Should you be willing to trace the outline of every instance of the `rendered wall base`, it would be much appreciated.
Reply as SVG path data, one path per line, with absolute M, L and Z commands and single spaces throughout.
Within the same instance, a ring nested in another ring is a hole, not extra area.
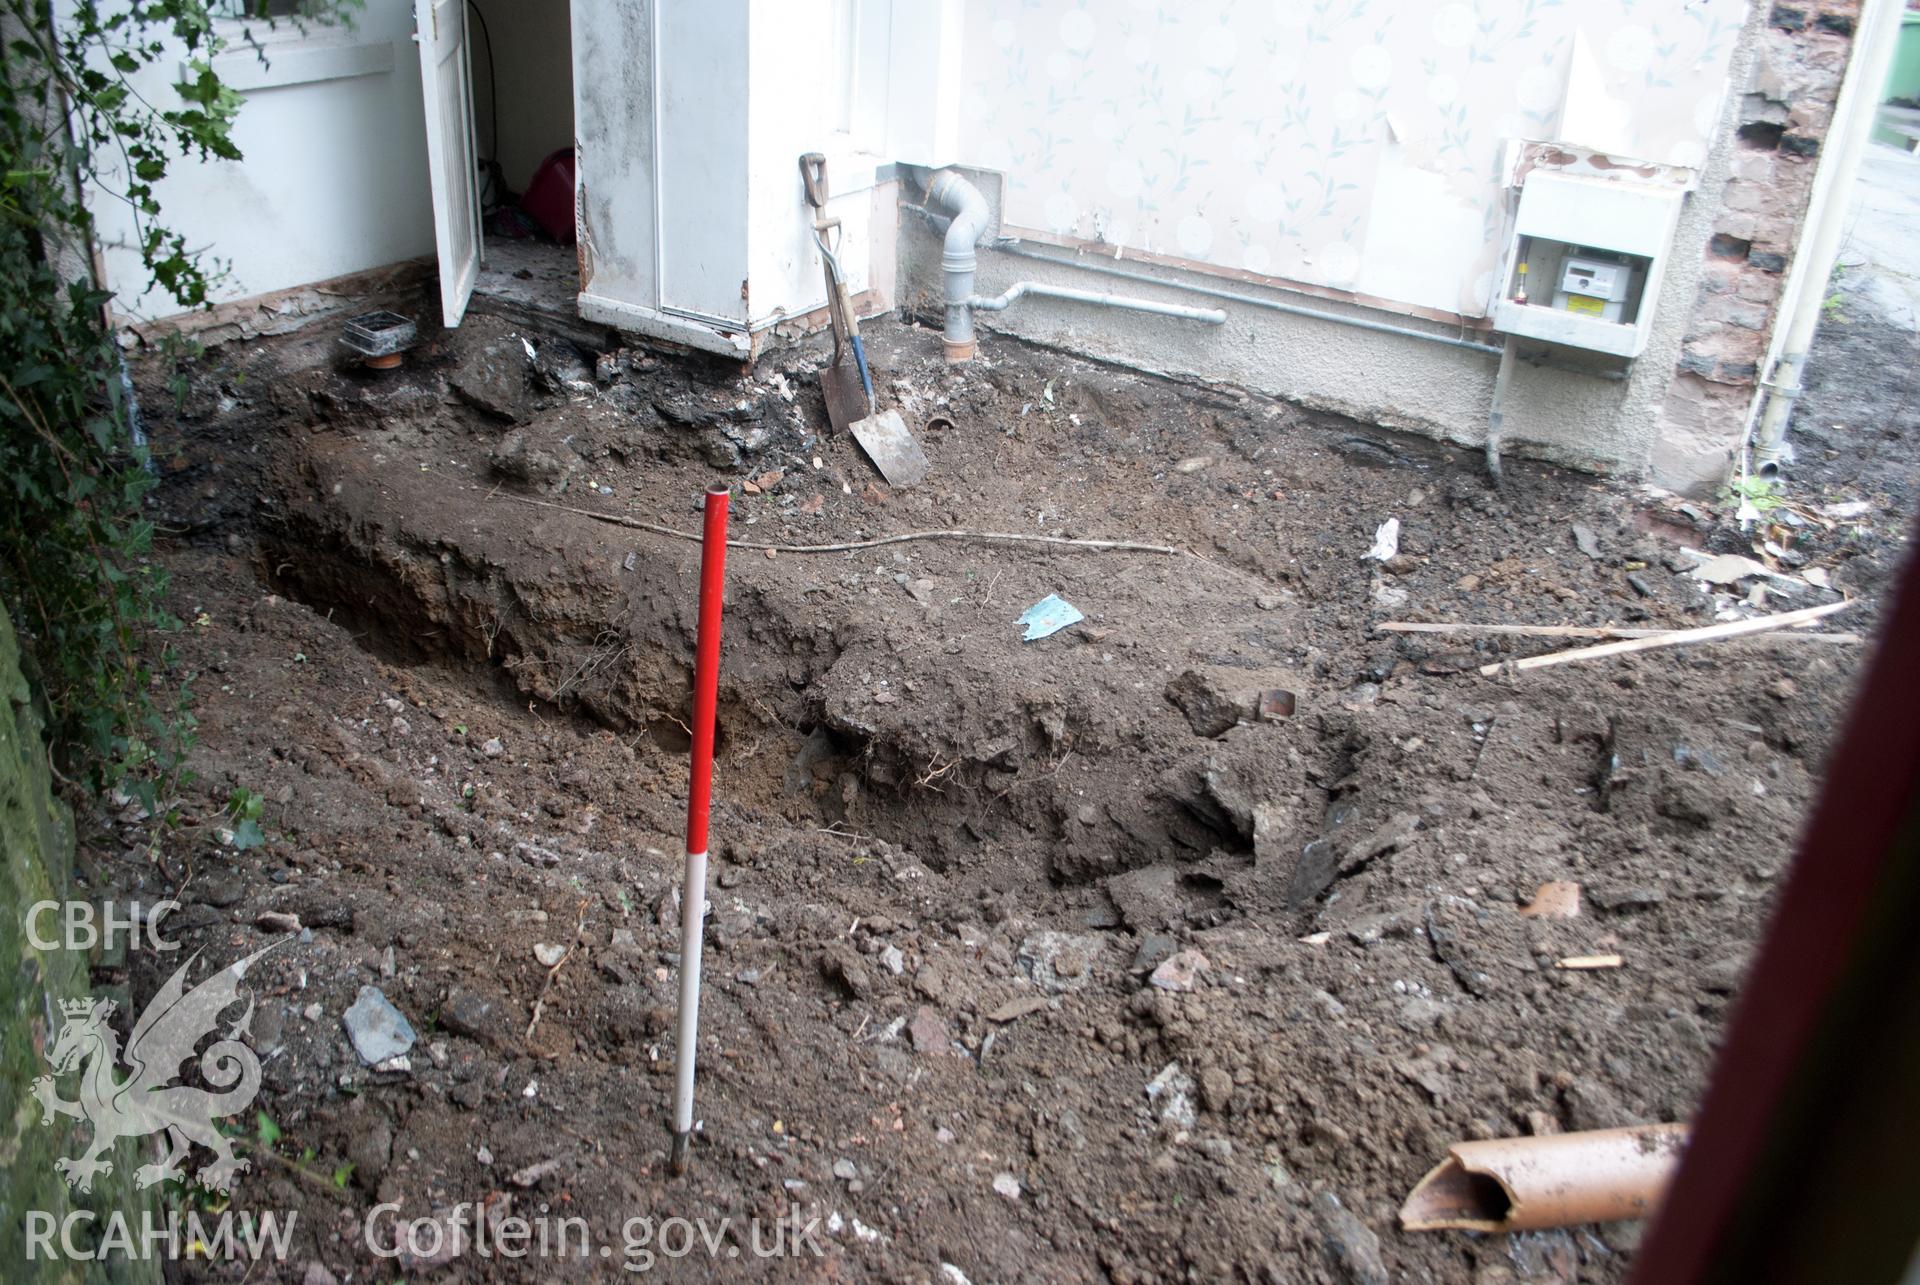
M 998 332 L 1155 373 L 1229 384 L 1373 423 L 1471 446 L 1483 445 L 1498 356 L 1183 293 L 1004 254 L 981 248 L 975 291 L 991 296 L 1022 279 L 1225 309 L 1229 320 L 1218 326 L 1050 300 L 1024 300 L 1002 313 L 977 315 L 983 357 L 990 360 Z M 1625 382 L 1521 363 L 1514 375 L 1507 402 L 1507 444 L 1515 452 L 1600 472 L 1639 473 L 1648 462 L 1648 436 L 1620 427 L 1633 391 Z M 941 296 L 940 247 L 930 230 L 918 223 L 905 229 L 903 252 L 911 294 L 927 316 L 937 314 Z M 1270 291 L 1275 299 L 1446 334 L 1456 331 L 1405 316 Z M 1261 287 L 1195 275 L 1192 281 L 1258 295 Z M 1128 261 L 1128 270 L 1179 280 L 1185 273 Z M 1498 336 L 1475 335 L 1479 342 L 1498 343 Z
M 580 315 L 586 320 L 650 338 L 683 344 L 698 350 L 746 359 L 752 354 L 751 338 L 744 330 L 723 332 L 706 323 L 640 305 L 583 291 L 578 298 Z

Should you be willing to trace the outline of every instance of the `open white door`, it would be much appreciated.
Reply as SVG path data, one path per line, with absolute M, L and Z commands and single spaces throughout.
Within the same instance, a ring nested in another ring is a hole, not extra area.
M 477 158 L 473 132 L 472 86 L 466 39 L 465 0 L 416 0 L 416 37 L 421 63 L 431 189 L 445 326 L 459 325 L 477 279 L 482 247 Z

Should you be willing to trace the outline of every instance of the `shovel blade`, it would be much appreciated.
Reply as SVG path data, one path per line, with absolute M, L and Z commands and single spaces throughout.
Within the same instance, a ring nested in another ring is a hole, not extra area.
M 907 428 L 899 412 L 891 409 L 852 423 L 851 433 L 890 486 L 901 489 L 912 486 L 924 479 L 930 466 L 924 452 Z
M 856 422 L 865 418 L 869 413 L 870 405 L 857 371 L 850 363 L 836 362 L 823 367 L 820 372 L 820 384 L 832 428 L 837 433 L 847 432 Z

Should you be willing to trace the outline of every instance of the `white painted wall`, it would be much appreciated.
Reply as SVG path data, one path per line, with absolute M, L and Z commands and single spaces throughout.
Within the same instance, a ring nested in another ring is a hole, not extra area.
M 653 116 L 654 84 L 652 33 L 654 0 L 601 0 L 574 13 L 572 51 L 577 163 L 577 209 L 582 313 L 591 320 L 636 327 L 644 314 L 656 314 L 659 305 Z
M 1715 131 L 1747 0 L 1264 0 L 1152 0 L 1091 4 L 1083 0 L 973 0 L 965 11 L 961 160 L 1006 174 L 1006 224 L 1057 240 L 1095 242 L 1279 282 L 1325 287 L 1408 307 L 1479 318 L 1490 306 L 1505 245 L 1501 145 L 1512 137 L 1580 143 L 1655 162 L 1699 167 Z M 1566 90 L 1577 69 L 1591 74 L 1568 111 Z
M 1672 235 L 1669 265 L 1642 355 L 1625 368 L 1566 349 L 1517 365 L 1504 407 L 1509 451 L 1694 488 L 1703 476 L 1662 474 L 1656 437 L 1730 168 L 1735 134 L 1724 85 L 1745 83 L 1768 11 L 1715 0 L 1683 7 L 1632 0 L 1484 0 L 1461 29 L 1462 4 L 1403 0 L 1281 0 L 1249 7 L 1217 1 L 1081 5 L 1068 0 L 977 0 L 968 6 L 963 149 L 999 213 L 995 228 L 1059 259 L 1051 264 L 982 248 L 976 290 L 991 295 L 1022 279 L 1226 309 L 1219 328 L 1032 298 L 975 324 L 1146 370 L 1231 384 L 1476 447 L 1484 440 L 1497 356 L 1181 292 L 1181 282 L 1457 338 L 1460 319 L 1485 307 L 1482 263 L 1505 249 L 1498 162 L 1504 138 L 1556 131 L 1617 143 L 1634 128 L 1633 145 L 1698 170 Z M 1468 92 L 1477 97 L 1459 145 L 1472 160 L 1450 174 L 1401 142 L 1421 135 L 1418 94 L 1433 108 Z M 1578 34 L 1572 20 L 1618 22 L 1595 46 L 1610 66 L 1569 125 L 1548 87 L 1568 81 Z M 928 310 L 942 300 L 939 239 L 918 221 L 903 223 L 903 290 Z M 1330 126 L 1290 117 L 1291 81 L 1310 82 L 1309 110 L 1351 116 L 1363 80 L 1379 92 L 1387 117 L 1355 116 L 1336 148 Z M 1246 259 L 1246 248 L 1292 227 L 1294 193 L 1336 173 L 1333 204 L 1302 202 L 1324 229 Z M 1551 20 L 1562 37 L 1532 50 L 1532 64 L 1502 62 L 1504 48 L 1529 41 Z M 1118 282 L 1091 269 L 1103 263 L 1166 283 Z M 1668 106 L 1645 116 L 1608 108 L 1626 100 Z M 1485 205 L 1473 218 L 1457 217 L 1462 199 Z M 1379 83 L 1380 45 L 1393 74 Z M 1338 150 L 1342 171 L 1316 164 Z
M 820 151 L 828 160 L 829 215 L 843 221 L 836 254 L 853 295 L 868 289 L 875 249 L 871 195 L 878 158 L 871 150 L 885 143 L 887 6 L 847 0 L 756 0 L 751 28 L 746 120 L 747 132 L 749 292 L 752 314 L 758 318 L 806 313 L 826 305 L 825 280 L 796 159 L 803 153 Z M 878 247 L 882 255 L 892 253 L 891 241 Z
M 482 24 L 473 21 L 470 54 L 474 74 L 476 133 L 481 154 L 498 160 L 513 191 L 523 192 L 540 162 L 553 151 L 574 145 L 570 4 L 565 0 L 474 0 L 492 40 L 494 78 L 490 80 L 486 43 L 481 36 Z M 498 140 L 491 136 L 497 114 Z M 498 82 L 498 99 L 494 100 L 494 79 Z
M 243 90 L 246 101 L 234 128 L 243 161 L 179 162 L 156 192 L 168 224 L 230 266 L 215 301 L 243 298 L 431 254 L 434 248 L 419 72 L 410 0 L 367 0 L 352 29 L 309 28 L 309 34 L 251 24 L 257 39 L 269 50 L 269 65 L 237 43 L 215 62 L 221 77 Z M 135 226 L 124 202 L 97 191 L 92 198 L 109 282 L 120 294 L 115 307 L 129 316 L 163 316 L 178 310 L 164 294 L 140 295 L 146 277 L 134 250 Z M 169 84 L 178 76 L 179 59 L 163 59 L 137 80 L 138 89 L 158 105 L 177 103 Z
M 837 255 L 851 292 L 890 291 L 894 243 L 891 188 L 881 197 L 883 148 L 899 143 L 903 159 L 948 160 L 957 135 L 957 54 L 941 38 L 957 33 L 958 0 L 609 0 L 575 8 L 574 95 L 580 166 L 584 282 L 580 308 L 590 320 L 744 356 L 772 326 L 824 307 L 827 293 L 798 165 L 799 155 L 815 150 L 828 155 L 830 214 L 843 220 Z M 947 49 L 923 67 L 920 58 Z

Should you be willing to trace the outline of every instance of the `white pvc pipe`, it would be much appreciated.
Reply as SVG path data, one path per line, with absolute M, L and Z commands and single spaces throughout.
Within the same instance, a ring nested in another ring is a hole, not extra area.
M 1027 295 L 1073 301 L 1093 305 L 1194 320 L 1214 325 L 1225 324 L 1225 310 L 1200 308 L 1056 286 L 1030 281 L 1016 283 L 997 297 L 971 296 L 967 302 L 969 308 L 993 311 L 1005 310 L 1010 304 Z
M 1070 259 L 1030 249 L 1004 240 L 993 247 L 998 252 L 1181 292 L 1385 334 L 1390 334 L 1498 356 L 1503 353 L 1503 347 L 1461 337 L 1310 308 L 1274 299 L 1183 280 L 1152 276 L 1115 267 L 1102 256 L 1081 254 Z
M 944 342 L 948 362 L 964 362 L 974 357 L 975 344 L 969 300 L 972 296 L 977 260 L 975 248 L 991 217 L 984 195 L 959 172 L 950 169 L 938 171 L 927 184 L 926 195 L 928 202 L 953 211 L 944 240 L 942 262 L 946 290 Z
M 1758 408 L 1765 399 L 1752 454 L 1762 469 L 1776 465 L 1782 457 L 1788 418 L 1800 389 L 1800 377 L 1822 314 L 1825 292 L 1846 228 L 1846 219 L 1861 159 L 1868 144 L 1905 8 L 1905 0 L 1864 0 L 1855 39 L 1810 196 L 1808 218 L 1783 291 L 1781 308 L 1753 405 Z

